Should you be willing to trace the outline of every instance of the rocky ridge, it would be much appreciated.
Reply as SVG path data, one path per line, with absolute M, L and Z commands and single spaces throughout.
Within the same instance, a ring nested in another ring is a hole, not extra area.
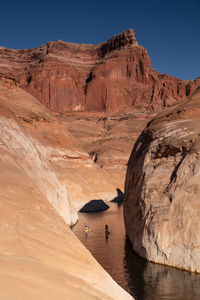
M 123 189 L 124 178 L 126 170 L 126 165 L 131 152 L 132 146 L 145 125 L 157 111 L 182 101 L 200 85 L 200 78 L 193 81 L 185 81 L 177 79 L 166 74 L 161 74 L 152 69 L 150 58 L 146 50 L 138 44 L 133 30 L 130 29 L 111 38 L 107 41 L 98 45 L 66 43 L 62 41 L 50 42 L 35 49 L 19 50 L 0 48 L 0 78 L 10 78 L 19 86 L 35 97 L 48 108 L 56 112 L 55 117 L 59 119 L 79 142 L 98 166 L 110 174 L 115 187 Z M 76 174 L 71 172 L 73 178 L 69 179 L 72 183 L 71 195 L 76 190 L 80 190 L 78 186 L 74 185 Z M 88 192 L 87 202 L 94 197 Z M 100 189 L 96 181 L 96 190 Z M 103 198 L 99 193 L 98 198 Z M 83 187 L 89 187 L 85 183 Z M 91 180 L 93 176 L 91 171 Z
M 104 112 L 111 115 L 120 111 L 128 106 L 132 107 L 136 110 L 144 110 L 153 111 L 173 105 L 189 96 L 200 84 L 200 78 L 193 81 L 183 81 L 165 74 L 161 74 L 152 69 L 151 61 L 147 52 L 143 47 L 138 45 L 134 31 L 130 29 L 122 33 L 113 37 L 106 42 L 97 45 L 77 44 L 69 43 L 61 41 L 51 42 L 34 49 L 20 50 L 7 49 L 3 47 L 0 48 L 0 74 L 13 79 L 23 88 L 38 99 L 44 105 L 54 111 L 60 112 L 71 111 L 93 111 Z
M 200 273 L 200 224 L 199 220 L 200 206 L 199 202 L 200 192 L 199 180 L 200 176 L 200 134 L 199 130 L 200 122 L 200 93 L 198 90 L 190 99 L 178 106 L 172 109 L 168 109 L 158 114 L 146 127 L 136 142 L 129 161 L 126 178 L 124 201 L 124 217 L 127 235 L 131 242 L 135 251 L 140 255 L 148 260 Z

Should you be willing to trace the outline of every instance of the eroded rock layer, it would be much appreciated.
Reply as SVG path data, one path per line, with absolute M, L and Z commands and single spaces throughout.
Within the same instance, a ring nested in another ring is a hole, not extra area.
M 112 199 L 112 197 L 116 195 L 116 187 L 113 183 L 111 178 L 96 164 L 91 159 L 88 153 L 83 148 L 79 142 L 70 133 L 67 127 L 64 123 L 57 119 L 55 115 L 38 102 L 35 98 L 14 84 L 9 80 L 0 80 L 0 102 L 2 110 L 2 115 L 4 110 L 9 111 L 12 116 L 17 120 L 17 124 L 21 125 L 23 130 L 27 130 L 28 132 L 35 141 L 31 141 L 35 146 L 32 151 L 33 152 L 37 146 L 37 141 L 43 145 L 40 148 L 40 157 L 42 154 L 48 166 L 57 170 L 62 173 L 62 179 L 67 184 L 71 199 L 73 200 L 74 204 L 80 203 L 77 208 L 81 207 L 83 203 L 95 198 L 98 197 L 105 199 Z M 26 154 L 26 149 L 21 149 L 21 157 Z M 31 159 L 27 158 L 27 163 L 32 164 Z M 13 147 L 15 139 L 11 139 Z M 24 139 L 22 137 L 19 141 L 19 143 Z M 42 180 L 38 180 L 39 181 L 42 185 Z M 41 172 L 41 178 L 44 176 Z M 27 153 L 31 153 L 30 149 Z M 98 184 L 100 180 L 101 185 Z M 37 173 L 39 176 L 40 172 Z
M 153 111 L 163 107 L 168 107 L 184 99 L 192 93 L 200 84 L 200 78 L 193 81 L 183 81 L 165 74 L 161 74 L 152 69 L 151 61 L 147 52 L 143 47 L 138 45 L 134 32 L 131 28 L 121 34 L 114 36 L 106 42 L 98 45 L 80 44 L 67 43 L 62 41 L 50 42 L 44 45 L 34 49 L 22 50 L 14 50 L 0 47 L 0 75 L 12 78 L 47 107 L 54 111 L 60 112 L 71 111 L 92 111 L 105 112 L 109 114 L 114 114 L 128 106 L 138 109 Z
M 109 117 L 104 114 L 89 112 L 69 113 L 59 114 L 58 118 L 62 123 L 66 125 L 67 130 L 77 139 L 90 156 L 96 165 L 100 167 L 102 171 L 106 171 L 110 176 L 115 187 L 124 190 L 124 182 L 128 159 L 129 159 L 133 145 L 139 135 L 148 122 L 155 116 L 155 113 L 145 112 L 135 112 L 127 110 Z
M 124 204 L 124 216 L 126 231 L 135 251 L 140 255 L 148 260 L 196 272 L 200 272 L 200 222 L 199 218 L 200 210 L 200 184 L 199 186 L 200 177 L 200 92 L 197 92 L 186 102 L 172 109 L 168 109 L 159 114 L 149 123 L 136 142 L 129 161 L 126 177 Z

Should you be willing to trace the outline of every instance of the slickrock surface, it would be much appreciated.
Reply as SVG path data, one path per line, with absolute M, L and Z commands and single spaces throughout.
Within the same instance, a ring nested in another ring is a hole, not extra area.
M 51 42 L 34 49 L 20 50 L 13 50 L 0 47 L 0 75 L 12 78 L 47 107 L 54 111 L 60 112 L 71 111 L 92 111 L 105 112 L 110 115 L 118 112 L 130 105 L 136 110 L 140 109 L 151 111 L 170 106 L 178 102 L 183 100 L 193 92 L 200 84 L 200 78 L 193 81 L 183 81 L 165 74 L 161 74 L 153 69 L 151 63 L 148 53 L 143 47 L 138 45 L 134 31 L 130 29 L 122 33 L 113 37 L 107 41 L 98 45 L 76 44 L 61 41 Z
M 37 141 L 41 142 L 40 151 L 44 158 L 46 157 L 46 162 L 49 166 L 62 173 L 62 179 L 67 184 L 71 199 L 77 204 L 79 209 L 83 203 L 95 198 L 112 199 L 112 197 L 116 195 L 116 186 L 112 183 L 112 179 L 96 164 L 92 161 L 88 153 L 84 150 L 80 144 L 68 131 L 65 125 L 58 120 L 51 112 L 42 105 L 33 97 L 15 85 L 11 81 L 7 80 L 7 84 L 5 81 L 0 81 L 0 96 L 2 111 L 4 110 L 11 111 L 23 129 L 27 130 L 33 139 L 32 143 L 36 145 L 34 149 L 27 152 L 33 152 L 37 145 Z M 42 183 L 43 174 L 40 173 L 41 179 L 37 181 Z M 22 156 L 26 153 L 26 149 L 22 149 Z M 15 147 L 15 140 L 13 140 L 13 147 Z M 31 158 L 29 163 L 32 164 Z
M 0 269 L 0 294 L 2 299 L 14 300 L 37 299 L 74 299 L 133 299 L 125 291 L 118 286 L 96 261 L 73 234 L 67 224 L 74 224 L 77 220 L 77 214 L 72 205 L 70 188 L 75 190 L 72 198 L 79 196 L 79 202 L 84 196 L 84 184 L 87 184 L 86 193 L 95 194 L 95 186 L 90 180 L 93 174 L 95 182 L 99 179 L 109 186 L 106 182 L 106 174 L 102 174 L 84 150 L 80 146 L 67 130 L 65 126 L 58 121 L 52 113 L 38 102 L 35 98 L 18 87 L 9 80 L 0 80 L 0 126 L 1 130 L 0 139 Z M 98 189 L 106 188 L 102 186 Z
M 128 168 L 126 178 L 124 202 L 124 215 L 126 231 L 135 251 L 140 255 L 148 260 L 196 272 L 200 272 L 200 204 L 200 130 L 200 91 L 195 94 L 186 102 L 172 109 L 167 109 L 156 116 L 147 126 L 138 139 L 135 145 L 128 164 Z

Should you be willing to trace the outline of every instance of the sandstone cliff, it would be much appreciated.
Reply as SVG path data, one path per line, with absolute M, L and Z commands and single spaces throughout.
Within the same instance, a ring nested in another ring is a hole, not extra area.
M 103 170 L 108 171 L 115 188 L 123 188 L 126 166 L 133 144 L 145 125 L 157 111 L 182 101 L 196 90 L 200 84 L 200 78 L 193 81 L 184 81 L 158 72 L 153 69 L 147 51 L 138 44 L 133 30 L 130 29 L 111 38 L 106 42 L 96 45 L 66 43 L 62 41 L 50 42 L 35 49 L 15 50 L 0 47 L 0 77 L 12 79 L 16 84 L 24 89 L 48 108 L 58 113 L 56 116 L 77 139 L 96 164 L 98 174 L 103 174 L 98 180 L 95 174 L 95 167 L 91 167 L 91 172 L 87 172 L 87 177 L 84 176 L 85 170 L 77 167 L 70 172 L 66 172 L 70 193 L 73 199 L 77 199 L 82 195 L 86 201 L 96 197 L 102 198 L 101 190 L 107 191 L 102 194 L 107 198 L 111 198 L 110 188 Z M 82 161 L 82 155 L 78 155 L 79 159 L 68 159 L 68 164 Z M 62 162 L 68 157 L 61 153 L 62 160 L 56 160 Z M 86 183 L 93 182 L 93 188 Z M 81 180 L 76 184 L 77 175 Z M 96 196 L 91 192 L 96 190 Z M 98 183 L 101 182 L 102 189 Z
M 97 197 L 109 199 L 116 195 L 116 187 L 113 183 L 111 178 L 100 168 L 92 161 L 89 155 L 75 138 L 69 132 L 66 125 L 47 109 L 42 105 L 33 97 L 18 87 L 9 80 L 1 80 L 0 82 L 1 88 L 0 93 L 1 107 L 6 107 L 12 114 L 25 131 L 26 129 L 28 132 L 35 141 L 32 142 L 36 145 L 38 140 L 41 144 L 41 147 L 40 151 L 44 157 L 49 157 L 46 160 L 48 165 L 61 173 L 63 181 L 67 184 L 71 199 L 72 199 L 75 205 L 82 201 L 82 203 Z M 101 185 L 98 184 L 100 180 Z M 41 173 L 41 179 L 43 176 Z
M 96 261 L 73 234 L 67 224 L 72 225 L 77 221 L 77 214 L 71 202 L 71 193 L 68 188 L 68 182 L 72 189 L 76 186 L 80 186 L 73 196 L 83 200 L 83 193 L 81 189 L 85 183 L 90 183 L 90 177 L 87 178 L 87 172 L 94 172 L 98 178 L 106 181 L 106 174 L 102 175 L 87 154 L 67 131 L 66 127 L 56 119 L 54 115 L 44 107 L 33 97 L 15 85 L 12 81 L 4 79 L 0 81 L 0 123 L 1 127 L 0 144 L 0 234 L 0 292 L 2 299 L 52 299 L 132 299 L 129 295 L 118 286 Z M 90 193 L 94 193 L 95 184 L 88 187 Z
M 81 110 L 86 111 L 97 111 L 112 114 L 116 113 L 128 106 L 132 107 L 136 110 L 140 109 L 152 111 L 157 110 L 163 107 L 167 107 L 185 99 L 188 96 L 200 85 L 200 78 L 193 81 L 183 81 L 165 74 L 161 74 L 152 69 L 151 61 L 147 52 L 143 47 L 138 45 L 134 31 L 130 29 L 122 33 L 113 37 L 106 42 L 98 45 L 90 45 L 67 43 L 62 41 L 50 42 L 44 45 L 34 49 L 22 50 L 14 50 L 0 47 L 0 75 L 12 78 L 47 107 L 52 110 L 60 112 Z
M 200 223 L 199 219 L 200 209 L 199 199 L 200 195 L 200 187 L 199 183 L 200 177 L 200 134 L 199 130 L 200 122 L 200 92 L 197 91 L 188 101 L 172 109 L 168 109 L 160 113 L 149 123 L 136 142 L 133 151 L 129 160 L 126 177 L 124 207 L 124 217 L 127 235 L 133 245 L 133 249 L 140 255 L 148 260 L 196 272 L 200 272 Z

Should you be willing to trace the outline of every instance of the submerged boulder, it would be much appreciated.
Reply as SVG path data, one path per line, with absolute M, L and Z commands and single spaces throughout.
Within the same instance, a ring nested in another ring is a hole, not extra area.
M 97 200 L 92 200 L 84 205 L 80 210 L 80 212 L 94 212 L 107 210 L 109 207 L 103 200 L 99 199 Z
M 191 271 L 200 273 L 200 187 L 200 93 L 197 93 L 186 102 L 172 109 L 168 109 L 162 112 L 158 115 L 149 123 L 140 136 L 135 144 L 133 151 L 129 160 L 126 177 L 124 199 L 124 218 L 127 235 L 131 242 L 134 250 L 141 256 L 151 261 L 168 265 Z
M 123 198 L 124 194 L 118 187 L 117 190 L 117 196 L 110 201 L 110 202 L 121 203 L 123 202 Z

